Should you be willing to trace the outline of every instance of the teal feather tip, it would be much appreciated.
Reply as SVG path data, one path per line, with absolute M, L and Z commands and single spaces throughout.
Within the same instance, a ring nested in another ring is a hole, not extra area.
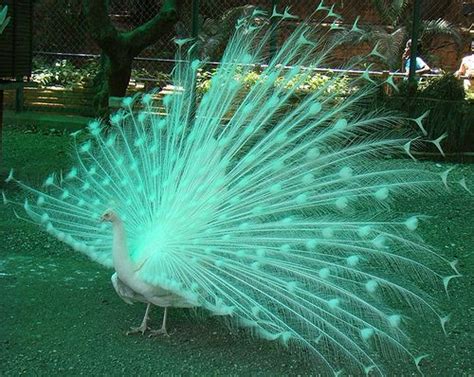
M 355 89 L 341 97 L 333 86 L 345 78 L 342 72 L 314 78 L 318 85 L 302 97 L 301 90 L 314 73 L 311 69 L 322 65 L 335 46 L 317 35 L 317 26 L 303 22 L 266 64 L 259 66 L 260 79 L 249 80 L 255 75 L 255 65 L 265 61 L 265 47 L 273 32 L 249 18 L 241 19 L 205 94 L 194 91 L 196 72 L 206 63 L 178 56 L 179 62 L 173 71 L 174 89 L 162 95 L 146 94 L 138 101 L 127 96 L 120 111 L 112 115 L 106 131 L 99 120 L 89 123 L 89 138 L 76 146 L 75 163 L 65 174 L 50 174 L 40 191 L 14 179 L 12 171 L 7 179 L 34 193 L 36 200 L 25 202 L 24 209 L 33 220 L 55 237 L 99 263 L 116 269 L 112 281 L 117 292 L 126 302 L 139 301 L 163 307 L 200 307 L 248 329 L 252 334 L 291 347 L 302 348 L 314 361 L 314 372 L 382 375 L 389 355 L 413 361 L 415 370 L 424 356 L 415 357 L 408 343 L 409 335 L 403 325 L 403 318 L 432 316 L 441 319 L 433 299 L 426 299 L 431 282 L 447 289 L 450 280 L 459 276 L 454 262 L 446 260 L 415 236 L 420 216 L 399 217 L 390 207 L 393 198 L 407 192 L 417 196 L 444 187 L 449 177 L 417 168 L 392 168 L 378 162 L 377 156 L 413 150 L 413 136 L 389 137 L 389 128 L 404 121 L 391 114 L 362 112 L 361 102 L 375 91 L 367 70 L 354 80 Z M 282 19 L 294 19 L 287 9 L 281 14 L 275 8 L 271 15 L 278 25 Z M 325 19 L 339 17 L 321 3 L 316 13 Z M 177 40 L 179 54 L 185 54 L 185 40 Z M 163 106 L 156 111 L 155 98 L 161 98 Z M 14 204 L 3 195 L 5 203 Z

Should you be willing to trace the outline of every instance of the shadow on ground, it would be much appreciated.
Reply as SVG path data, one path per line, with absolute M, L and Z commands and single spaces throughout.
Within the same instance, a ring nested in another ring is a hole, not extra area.
M 243 331 L 231 330 L 215 319 L 202 315 L 200 320 L 185 309 L 170 310 L 169 326 L 174 335 L 155 339 L 139 336 L 124 336 L 128 327 L 140 323 L 144 309 L 143 305 L 128 306 L 117 297 L 110 283 L 111 272 L 81 256 L 41 231 L 34 225 L 17 219 L 10 207 L 0 206 L 0 363 L 0 374 L 5 376 L 28 375 L 197 375 L 233 375 L 237 376 L 258 375 L 276 376 L 285 375 L 318 375 L 318 364 L 298 352 L 292 352 L 267 341 L 254 339 Z M 415 348 L 431 355 L 420 364 L 426 376 L 468 376 L 474 374 L 473 358 L 474 286 L 474 199 L 454 183 L 453 189 L 430 197 L 401 200 L 394 204 L 394 210 L 409 213 L 423 213 L 433 217 L 419 228 L 422 237 L 449 259 L 460 259 L 459 268 L 464 277 L 453 281 L 450 287 L 450 301 L 441 295 L 440 306 L 452 315 L 445 337 L 435 319 L 415 318 L 410 322 Z M 70 138 L 61 132 L 33 132 L 29 129 L 7 128 L 4 137 L 4 175 L 7 167 L 15 167 L 18 177 L 38 185 L 50 171 L 68 167 Z M 472 185 L 474 181 L 474 165 L 459 165 L 450 178 L 455 182 L 464 177 Z M 411 366 L 394 361 L 386 375 L 413 375 Z M 3 184 L 8 198 L 22 200 L 21 194 L 15 187 Z M 426 168 L 442 171 L 451 165 L 423 162 Z M 159 327 L 162 311 L 156 308 L 152 315 L 154 325 Z M 401 160 L 391 162 L 405 166 L 414 162 Z

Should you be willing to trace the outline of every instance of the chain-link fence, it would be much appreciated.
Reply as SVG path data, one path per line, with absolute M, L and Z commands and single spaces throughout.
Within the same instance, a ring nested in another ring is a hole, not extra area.
M 291 12 L 303 19 L 307 17 L 313 12 L 319 1 L 282 0 L 200 0 L 197 7 L 193 7 L 193 0 L 178 0 L 180 21 L 157 43 L 143 51 L 135 63 L 135 72 L 142 70 L 146 72 L 166 71 L 171 68 L 175 50 L 172 38 L 191 36 L 193 19 L 203 38 L 209 37 L 230 26 L 225 16 L 230 10 L 248 5 L 252 5 L 271 12 L 275 5 L 279 10 L 290 6 Z M 50 62 L 57 59 L 67 59 L 79 66 L 96 58 L 101 51 L 89 35 L 81 0 L 39 0 L 35 6 L 34 50 L 36 60 Z M 430 66 L 453 70 L 468 47 L 469 33 L 472 17 L 469 13 L 469 7 L 472 1 L 452 0 L 423 0 L 421 7 L 421 22 L 424 58 L 429 61 Z M 413 1 L 371 0 L 327 0 L 323 3 L 329 7 L 334 6 L 334 11 L 342 15 L 341 23 L 350 24 L 359 16 L 358 24 L 372 31 L 374 38 L 379 38 L 385 45 L 386 52 L 400 56 L 413 24 L 412 13 Z M 120 30 L 130 30 L 147 21 L 159 12 L 162 0 L 111 0 L 109 6 L 110 16 L 115 26 Z M 355 46 L 346 46 L 340 53 L 340 61 L 368 50 L 369 46 L 362 44 Z M 388 68 L 394 70 L 398 61 L 394 57 Z M 280 43 L 284 36 L 284 31 L 276 43 Z M 198 15 L 192 13 L 194 9 L 198 9 Z

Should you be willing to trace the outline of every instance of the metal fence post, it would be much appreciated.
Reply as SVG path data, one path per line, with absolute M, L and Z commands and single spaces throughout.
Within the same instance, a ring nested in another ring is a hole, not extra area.
M 192 0 L 192 36 L 196 41 L 199 34 L 199 20 L 200 0 Z M 195 73 L 194 84 L 191 88 L 191 102 L 193 107 L 192 111 L 192 115 L 189 120 L 192 124 L 196 115 L 197 103 L 197 94 L 196 96 L 197 90 L 197 72 Z M 198 55 L 195 47 L 196 46 L 192 47 L 191 59 L 195 59 Z
M 199 18 L 200 0 L 193 0 L 192 3 L 192 37 L 195 38 L 198 36 L 199 32 Z
M 278 34 L 276 28 L 276 21 L 275 17 L 270 19 L 270 24 L 272 29 L 269 42 L 269 52 L 270 60 L 273 58 L 277 50 L 278 36 Z M 277 7 L 279 0 L 271 0 L 271 5 L 270 14 L 272 14 L 273 10 Z
M 410 88 L 409 95 L 413 95 L 416 90 L 417 85 L 416 74 L 416 61 L 418 50 L 418 43 L 419 31 L 421 20 L 420 21 L 421 15 L 420 11 L 421 7 L 421 0 L 415 0 L 414 2 L 413 17 L 411 39 L 412 43 L 411 44 L 410 56 L 409 75 L 408 79 Z

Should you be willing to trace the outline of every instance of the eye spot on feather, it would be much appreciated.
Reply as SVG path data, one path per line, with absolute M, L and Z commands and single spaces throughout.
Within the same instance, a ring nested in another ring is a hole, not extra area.
M 359 256 L 355 255 L 353 255 L 348 257 L 347 256 L 346 262 L 348 266 L 354 267 L 358 264 L 360 260 Z
M 297 289 L 298 285 L 298 282 L 294 281 L 291 281 L 286 284 L 286 286 L 287 290 L 291 293 L 295 293 Z
M 309 113 L 312 115 L 316 115 L 317 114 L 321 111 L 322 107 L 321 103 L 317 102 L 311 105 L 309 109 Z
M 121 113 L 119 112 L 116 113 L 110 116 L 110 121 L 112 125 L 116 125 L 116 126 L 120 124 L 120 123 L 123 119 L 123 117 Z
M 282 188 L 282 185 L 279 183 L 271 185 L 269 191 L 274 194 L 280 192 Z
M 251 55 L 247 53 L 246 53 L 242 56 L 241 61 L 242 59 L 242 64 L 248 64 L 252 63 L 253 59 L 252 55 Z
M 255 127 L 250 125 L 244 128 L 244 135 L 246 136 L 250 135 L 255 131 Z
M 199 67 L 201 63 L 200 60 L 196 59 L 192 61 L 191 65 L 191 69 L 194 71 L 196 71 Z
M 388 315 L 387 319 L 389 323 L 390 326 L 394 328 L 398 328 L 400 326 L 401 320 L 401 316 L 398 314 L 394 314 L 389 316 Z
M 327 227 L 322 230 L 322 234 L 323 238 L 324 238 L 328 239 L 333 237 L 334 235 L 334 231 L 331 227 Z
M 357 230 L 357 234 L 362 238 L 369 236 L 372 230 L 371 226 L 367 225 L 365 226 L 359 227 Z
M 79 170 L 75 167 L 73 167 L 68 173 L 65 178 L 67 180 L 71 180 L 77 177 L 78 171 Z
M 89 141 L 85 143 L 79 148 L 79 152 L 83 154 L 89 152 L 91 149 L 92 145 L 90 141 Z
M 404 224 L 408 230 L 413 231 L 417 229 L 418 225 L 419 222 L 417 217 L 416 216 L 412 216 L 406 220 Z
M 386 237 L 382 235 L 379 235 L 375 237 L 371 242 L 373 245 L 375 247 L 379 249 L 385 248 L 386 246 L 386 241 L 387 241 Z
M 255 271 L 256 271 L 260 270 L 261 266 L 261 263 L 259 262 L 254 262 L 252 263 L 251 264 L 251 269 Z
M 96 166 L 92 165 L 94 166 L 91 166 L 89 170 L 87 171 L 88 175 L 93 176 L 97 173 L 97 169 Z
M 335 205 L 338 209 L 342 210 L 348 207 L 348 199 L 345 197 L 340 197 L 335 201 Z
M 153 99 L 152 95 L 149 93 L 147 93 L 142 96 L 142 102 L 144 105 L 148 105 L 151 104 L 151 103 Z
M 374 329 L 370 328 L 365 328 L 360 330 L 361 337 L 365 340 L 367 340 L 371 338 L 374 334 Z
M 282 245 L 281 245 L 279 249 L 281 249 L 279 250 L 285 253 L 289 252 L 291 250 L 291 246 L 288 244 L 284 244 Z
M 334 127 L 334 129 L 338 131 L 346 129 L 348 125 L 348 123 L 346 119 L 342 118 L 337 121 Z
M 242 109 L 242 114 L 246 116 L 250 115 L 252 112 L 254 108 L 254 105 L 251 103 L 247 103 Z M 247 128 L 249 128 L 248 126 Z
M 270 165 L 271 169 L 274 171 L 278 171 L 282 170 L 285 166 L 285 164 L 284 160 L 276 159 L 278 160 L 273 161 Z
M 131 106 L 133 102 L 133 98 L 131 97 L 124 97 L 122 101 L 122 105 L 125 107 L 129 107 Z
M 88 129 L 91 134 L 92 135 L 96 137 L 100 134 L 101 129 L 101 125 L 99 121 L 95 120 L 93 121 L 91 121 L 88 125 Z
M 374 193 L 374 196 L 377 200 L 381 201 L 387 199 L 389 195 L 389 189 L 385 187 L 381 188 Z
M 241 249 L 236 252 L 236 256 L 241 259 L 246 257 L 246 253 L 245 250 Z
M 285 132 L 282 132 L 278 134 L 275 139 L 275 142 L 280 143 L 282 143 L 287 140 L 288 136 L 289 135 Z
M 366 290 L 370 293 L 374 293 L 376 290 L 378 286 L 378 282 L 376 280 L 370 279 L 372 280 L 367 281 L 365 285 Z
M 289 224 L 293 223 L 293 218 L 290 216 L 286 217 L 281 220 L 281 223 L 285 225 L 289 225 Z
M 317 246 L 317 240 L 315 239 L 310 239 L 306 241 L 305 246 L 307 250 L 315 250 Z
M 165 107 L 169 107 L 172 102 L 172 96 L 170 95 L 165 95 L 163 98 L 163 104 Z
M 329 268 L 323 268 L 321 269 L 320 269 L 318 273 L 320 278 L 325 279 L 326 279 L 330 276 L 330 272 Z
M 315 159 L 319 157 L 321 153 L 319 148 L 315 147 L 313 147 L 307 151 L 306 156 L 309 160 L 311 160 Z
M 302 193 L 297 196 L 295 200 L 297 204 L 301 205 L 305 204 L 308 200 L 308 194 L 304 193 Z
M 312 173 L 308 173 L 303 176 L 302 181 L 303 184 L 308 185 L 314 182 L 315 179 L 313 174 Z
M 278 105 L 280 101 L 279 97 L 275 95 L 273 95 L 268 101 L 266 105 L 268 108 L 272 109 Z
M 54 184 L 54 175 L 51 175 L 45 180 L 44 185 L 46 187 L 50 186 Z
M 266 255 L 266 251 L 263 249 L 257 249 L 256 252 L 256 256 L 260 258 L 264 258 Z
M 353 173 L 353 169 L 349 167 L 342 167 L 339 172 L 339 176 L 344 179 L 348 179 L 348 178 L 352 177 Z
M 157 128 L 160 130 L 162 130 L 166 128 L 167 122 L 165 118 L 161 119 L 160 119 L 157 124 Z
M 143 146 L 145 142 L 145 138 L 143 137 L 144 136 L 140 137 L 136 139 L 135 138 L 134 145 L 135 147 L 139 148 Z
M 247 230 L 250 229 L 251 225 L 249 222 L 244 222 L 239 225 L 239 229 L 243 230 Z

